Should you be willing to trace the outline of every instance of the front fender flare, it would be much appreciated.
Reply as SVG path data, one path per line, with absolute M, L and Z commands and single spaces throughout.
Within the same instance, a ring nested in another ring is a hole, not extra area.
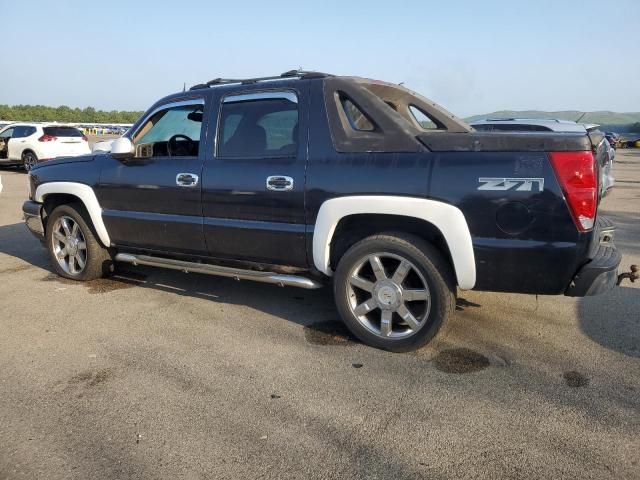
M 35 202 L 43 203 L 47 195 L 54 194 L 67 194 L 72 195 L 80 199 L 88 212 L 99 239 L 106 248 L 111 245 L 108 233 L 102 218 L 102 209 L 99 204 L 97 198 L 93 189 L 89 185 L 73 182 L 50 182 L 39 185 L 36 190 L 34 197 Z
M 313 261 L 317 270 L 329 276 L 333 274 L 330 265 L 330 248 L 335 229 L 342 218 L 357 214 L 382 214 L 412 217 L 426 221 L 438 228 L 447 244 L 451 255 L 458 285 L 462 289 L 472 289 L 476 281 L 476 268 L 471 236 L 465 217 L 461 210 L 452 205 L 438 201 L 420 198 L 395 196 L 367 196 L 341 197 L 327 200 L 320 207 L 316 221 L 313 237 Z

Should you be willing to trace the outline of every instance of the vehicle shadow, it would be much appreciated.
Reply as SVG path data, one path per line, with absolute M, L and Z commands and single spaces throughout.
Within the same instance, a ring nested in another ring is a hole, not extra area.
M 640 289 L 621 286 L 601 295 L 590 297 L 585 297 L 579 300 L 577 308 L 579 325 L 582 331 L 593 341 L 607 348 L 632 357 L 640 357 Z
M 10 256 L 18 258 L 32 265 L 43 268 L 49 268 L 47 253 L 40 242 L 31 234 L 24 223 L 18 223 L 16 224 L 6 225 L 0 226 L 0 252 Z
M 112 277 L 88 282 L 77 282 L 59 277 L 53 273 L 47 252 L 42 244 L 31 234 L 23 223 L 0 226 L 0 253 L 20 259 L 31 265 L 42 269 L 44 274 L 42 281 L 54 281 L 70 285 L 76 284 L 87 287 L 89 293 L 105 294 L 111 291 L 137 287 L 163 291 L 183 296 L 195 297 L 222 304 L 244 305 L 269 314 L 306 326 L 317 326 L 322 333 L 344 336 L 348 335 L 341 325 L 333 300 L 331 288 L 324 288 L 317 290 L 307 290 L 291 287 L 280 287 L 247 281 L 238 282 L 231 279 L 194 273 L 185 274 L 180 272 L 149 267 L 135 267 L 125 264 L 118 264 Z

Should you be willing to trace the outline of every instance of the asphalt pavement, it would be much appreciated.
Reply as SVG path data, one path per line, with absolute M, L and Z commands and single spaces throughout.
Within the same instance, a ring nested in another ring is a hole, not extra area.
M 27 195 L 27 176 L 16 169 L 0 169 L 4 190 L 0 195 L 0 479 L 281 479 L 285 478 L 440 479 L 503 478 L 640 479 L 640 282 L 626 284 L 602 296 L 581 299 L 460 291 L 457 312 L 446 334 L 435 343 L 411 354 L 394 354 L 367 347 L 350 338 L 338 320 L 330 290 L 309 291 L 147 268 L 122 267 L 114 277 L 84 284 L 63 280 L 52 274 L 44 248 L 23 226 L 20 207 Z M 601 207 L 618 225 L 616 242 L 623 253 L 623 267 L 640 263 L 640 150 L 619 151 L 614 171 L 617 186 Z

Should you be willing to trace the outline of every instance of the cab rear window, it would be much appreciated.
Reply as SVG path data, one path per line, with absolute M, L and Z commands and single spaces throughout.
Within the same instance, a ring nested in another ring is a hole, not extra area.
M 43 130 L 44 134 L 57 137 L 82 137 L 83 133 L 79 130 L 77 128 L 60 126 L 53 127 L 44 127 Z

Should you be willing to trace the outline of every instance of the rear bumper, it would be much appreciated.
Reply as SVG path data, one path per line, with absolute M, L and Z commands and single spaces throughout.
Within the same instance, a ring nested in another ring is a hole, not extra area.
M 22 208 L 25 222 L 30 231 L 40 240 L 44 242 L 44 227 L 41 214 L 42 208 L 42 204 L 29 200 L 24 203 Z
M 603 219 L 599 224 L 599 244 L 594 256 L 590 261 L 579 269 L 565 293 L 565 295 L 574 297 L 591 296 L 603 293 L 615 287 L 617 283 L 618 274 L 617 270 L 622 258 L 621 254 L 615 246 L 613 242 L 613 237 L 614 227 L 608 220 Z

